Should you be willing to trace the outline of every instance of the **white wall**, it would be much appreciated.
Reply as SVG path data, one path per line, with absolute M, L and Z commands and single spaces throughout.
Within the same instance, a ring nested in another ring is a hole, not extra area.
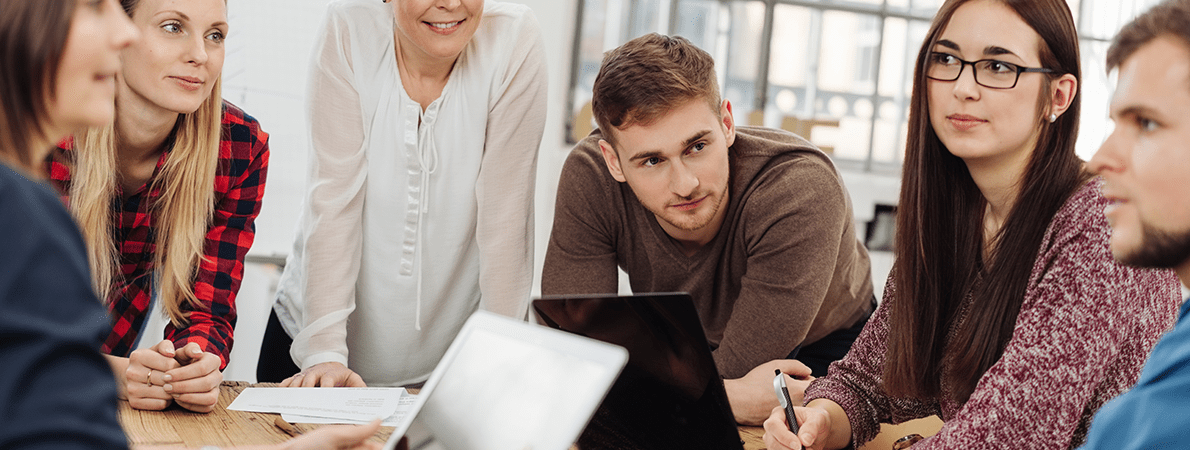
M 304 98 L 309 52 L 314 43 L 326 0 L 230 0 L 227 54 L 224 69 L 224 98 L 238 105 L 260 122 L 263 129 L 270 134 L 270 163 L 262 211 L 256 222 L 257 234 L 250 255 L 285 255 L 291 245 L 303 189 L 306 166 L 307 136 L 304 113 Z M 232 354 L 224 375 L 227 380 L 255 381 L 255 365 L 264 328 L 272 302 L 277 273 L 274 267 L 248 263 L 237 302 L 238 317 Z

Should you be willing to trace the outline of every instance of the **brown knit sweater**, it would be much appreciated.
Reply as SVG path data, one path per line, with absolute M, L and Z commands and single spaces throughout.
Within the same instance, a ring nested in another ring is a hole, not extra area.
M 737 379 L 759 364 L 786 356 L 798 345 L 809 344 L 838 329 L 848 328 L 870 312 L 871 287 L 869 257 L 856 235 L 849 196 L 830 159 L 807 141 L 784 131 L 739 126 L 735 143 L 729 151 L 731 181 L 725 221 L 715 238 L 692 256 L 687 256 L 657 223 L 658 219 L 637 200 L 630 187 L 611 178 L 598 148 L 598 130 L 578 144 L 564 165 L 559 184 L 554 223 L 544 265 L 542 294 L 615 293 L 618 286 L 617 265 L 629 275 L 632 292 L 688 292 L 692 294 L 721 375 Z
M 1047 230 L 1036 259 L 1012 337 L 999 361 L 984 374 L 966 404 L 954 402 L 954 388 L 943 383 L 944 398 L 913 400 L 888 397 L 882 387 L 890 303 L 898 300 L 890 277 L 882 303 L 845 358 L 831 365 L 828 375 L 813 382 L 806 391 L 806 402 L 822 397 L 841 404 L 851 423 L 853 444 L 867 442 L 877 435 L 880 423 L 896 423 L 936 414 L 946 422 L 938 435 L 919 442 L 913 449 L 1064 449 L 1076 447 L 1084 440 L 1092 416 L 1105 402 L 1133 386 L 1148 355 L 1160 336 L 1174 325 L 1181 302 L 1178 280 L 1172 271 L 1143 270 L 1116 264 L 1109 249 L 1110 228 L 1102 211 L 1108 203 L 1101 195 L 1102 180 L 1096 178 L 1079 189 L 1056 214 Z

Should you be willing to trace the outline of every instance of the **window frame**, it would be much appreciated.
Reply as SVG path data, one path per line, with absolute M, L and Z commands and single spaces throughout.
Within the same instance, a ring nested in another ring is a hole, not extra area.
M 898 155 L 893 163 L 874 160 L 877 121 L 880 120 L 879 105 L 887 99 L 881 96 L 879 86 L 884 76 L 912 78 L 912 61 L 905 62 L 903 74 L 882 74 L 882 62 L 886 25 L 890 18 L 906 22 L 906 41 L 914 23 L 929 25 L 941 2 L 937 0 L 906 0 L 907 6 L 890 5 L 888 0 L 875 4 L 844 0 L 717 0 L 720 10 L 736 3 L 761 3 L 765 9 L 753 89 L 752 110 L 764 111 L 773 100 L 770 96 L 770 63 L 775 11 L 779 4 L 811 9 L 819 25 L 807 44 L 813 58 L 817 58 L 822 45 L 823 33 L 820 20 L 825 12 L 834 11 L 874 17 L 877 22 L 875 33 L 880 39 L 872 48 L 871 94 L 867 96 L 874 109 L 868 121 L 868 143 L 865 158 L 833 157 L 836 164 L 841 170 L 899 175 L 902 161 Z M 627 15 L 645 2 L 656 3 L 658 8 L 653 31 L 666 35 L 677 28 L 683 0 L 601 0 L 618 7 L 607 9 L 617 11 L 624 19 L 614 28 L 618 31 L 612 39 L 607 34 L 613 27 L 604 23 L 604 47 L 614 41 L 616 46 L 633 38 Z M 565 101 L 567 116 L 564 122 L 567 143 L 574 144 L 570 131 L 574 126 L 577 90 L 581 73 L 584 18 L 589 3 L 597 0 L 576 0 L 576 24 L 572 41 L 568 82 Z M 1090 14 L 1094 5 L 1108 0 L 1067 0 L 1071 5 L 1079 35 L 1080 47 L 1084 49 L 1110 42 L 1111 38 L 1084 33 L 1084 23 L 1096 21 Z M 1131 9 L 1133 16 L 1156 4 L 1159 0 L 1118 0 L 1121 10 Z M 807 77 L 806 95 L 811 103 L 819 91 L 817 80 L 818 62 L 807 62 L 807 69 L 815 73 Z M 906 126 L 909 97 L 895 99 L 904 113 L 899 115 L 900 127 Z M 725 48 L 720 44 L 714 49 L 707 49 L 719 61 L 729 57 L 730 45 Z M 727 64 L 717 64 L 719 82 L 725 84 L 730 74 Z M 733 29 L 720 30 L 714 42 L 731 41 Z M 1083 51 L 1084 79 L 1088 68 L 1100 66 L 1087 64 L 1087 52 Z M 1132 18 L 1117 17 L 1116 28 Z

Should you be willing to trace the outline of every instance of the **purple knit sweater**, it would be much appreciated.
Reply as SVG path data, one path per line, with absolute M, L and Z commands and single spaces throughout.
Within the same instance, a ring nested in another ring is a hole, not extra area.
M 891 278 L 886 286 L 883 301 L 845 358 L 831 365 L 827 376 L 814 381 L 806 391 L 806 402 L 823 397 L 841 405 L 851 423 L 853 445 L 874 439 L 881 423 L 897 423 L 937 414 L 946 423 L 937 435 L 919 442 L 914 449 L 1068 449 L 1082 444 L 1095 410 L 1136 383 L 1144 361 L 1160 336 L 1174 325 L 1181 300 L 1179 284 L 1172 271 L 1141 270 L 1116 264 L 1109 249 L 1110 229 L 1102 210 L 1108 203 L 1101 195 L 1102 180 L 1096 178 L 1079 189 L 1058 211 L 1047 230 L 1036 259 L 1012 337 L 999 361 L 983 375 L 967 403 L 955 402 L 953 385 L 942 384 L 943 396 L 926 400 L 890 398 L 881 385 L 889 326 L 889 304 L 897 299 Z

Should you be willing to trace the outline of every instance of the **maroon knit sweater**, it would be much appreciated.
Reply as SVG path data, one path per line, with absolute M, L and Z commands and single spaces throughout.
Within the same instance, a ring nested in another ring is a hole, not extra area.
M 1102 180 L 1096 178 L 1079 189 L 1060 209 L 1048 227 L 1026 289 L 1024 301 L 1012 337 L 999 361 L 983 375 L 967 403 L 955 402 L 954 387 L 943 381 L 941 398 L 921 399 L 890 398 L 881 385 L 889 326 L 889 303 L 897 301 L 893 280 L 889 279 L 882 302 L 846 357 L 830 366 L 828 375 L 813 382 L 806 391 L 806 402 L 825 397 L 843 407 L 852 426 L 852 444 L 867 442 L 876 436 L 880 423 L 897 423 L 936 414 L 946 422 L 939 434 L 915 444 L 914 449 L 1068 449 L 1082 444 L 1095 410 L 1136 383 L 1144 361 L 1160 336 L 1174 325 L 1181 301 L 1179 284 L 1173 272 L 1131 268 L 1116 264 L 1109 249 L 1110 227 L 1102 211 L 1108 203 L 1101 195 Z

